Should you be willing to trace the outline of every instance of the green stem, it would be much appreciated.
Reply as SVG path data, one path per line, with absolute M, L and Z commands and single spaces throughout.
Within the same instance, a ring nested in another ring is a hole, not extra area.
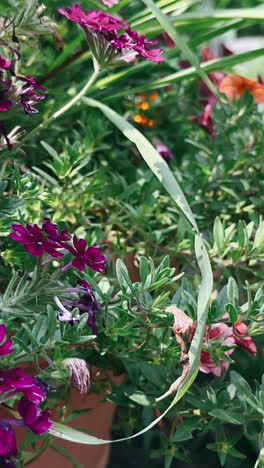
M 43 128 L 47 127 L 50 123 L 54 121 L 66 112 L 72 107 L 80 101 L 82 97 L 84 97 L 89 88 L 90 88 L 97 78 L 100 72 L 99 68 L 94 64 L 94 70 L 92 74 L 87 82 L 81 90 L 69 101 L 52 115 L 48 119 L 37 126 L 26 135 L 13 150 L 16 150 L 22 145 L 26 142 L 39 131 Z M 10 152 L 5 152 L 0 156 L 3 157 L 7 154 L 10 154 Z

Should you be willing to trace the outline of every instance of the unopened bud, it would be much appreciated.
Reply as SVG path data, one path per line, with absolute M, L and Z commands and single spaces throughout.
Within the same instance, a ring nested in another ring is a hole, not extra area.
M 78 390 L 82 394 L 87 393 L 90 386 L 90 373 L 87 367 L 85 360 L 77 358 L 70 358 L 63 360 L 62 364 L 64 368 L 68 370 L 70 374 L 71 382 L 72 387 Z

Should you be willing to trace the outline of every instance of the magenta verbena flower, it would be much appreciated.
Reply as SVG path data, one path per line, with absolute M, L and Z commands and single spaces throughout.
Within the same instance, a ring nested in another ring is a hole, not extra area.
M 50 427 L 51 427 L 53 423 L 50 419 L 50 411 L 48 410 L 43 411 L 38 405 L 39 404 L 34 403 L 27 398 L 23 396 L 19 402 L 18 411 L 20 415 L 23 419 L 25 425 L 31 429 L 33 433 L 40 435 L 48 431 Z
M 64 254 L 58 250 L 64 248 L 64 245 L 61 243 L 70 239 L 70 235 L 65 231 L 59 232 L 56 224 L 51 223 L 49 219 L 45 218 L 42 225 L 42 229 L 36 224 L 33 225 L 27 224 L 25 228 L 23 225 L 17 224 L 13 224 L 12 228 L 14 232 L 9 235 L 14 240 L 23 244 L 24 249 L 29 252 L 34 256 L 43 256 L 45 252 L 55 258 L 63 257 Z
M 5 467 L 14 468 L 17 466 L 16 463 L 17 449 L 14 430 L 10 424 L 4 421 L 0 421 L 0 466 L 4 468 Z
M 158 63 L 163 61 L 162 50 L 157 48 L 151 50 L 149 47 L 156 44 L 158 41 L 148 41 L 144 35 L 138 35 L 137 31 L 132 31 L 126 22 L 100 10 L 96 11 L 92 10 L 85 13 L 77 3 L 72 7 L 68 7 L 68 12 L 64 9 L 57 10 L 70 20 L 79 24 L 85 31 L 91 50 L 96 61 L 101 67 L 109 66 L 113 63 L 124 62 L 130 62 L 141 57 L 154 62 Z
M 4 341 L 4 340 L 6 336 L 6 326 L 3 324 L 1 324 L 0 327 L 0 357 L 6 355 L 10 354 L 14 351 L 12 348 L 12 340 L 10 339 Z
M 87 247 L 87 242 L 83 239 L 79 239 L 74 235 L 73 242 L 73 246 L 65 245 L 65 247 L 75 258 L 69 264 L 61 270 L 64 271 L 71 266 L 75 267 L 78 271 L 83 271 L 87 265 L 89 267 L 97 272 L 103 271 L 104 267 L 105 258 L 103 254 L 101 254 L 100 249 L 96 247 Z

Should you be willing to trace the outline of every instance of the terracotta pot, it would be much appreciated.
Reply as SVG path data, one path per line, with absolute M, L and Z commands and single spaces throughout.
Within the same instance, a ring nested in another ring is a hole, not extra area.
M 106 440 L 111 439 L 111 430 L 112 422 L 116 406 L 112 403 L 106 402 L 102 402 L 105 396 L 105 392 L 98 395 L 91 394 L 84 398 L 79 392 L 73 390 L 70 397 L 69 406 L 75 410 L 90 408 L 90 412 L 80 415 L 67 425 L 80 429 L 84 429 L 93 435 Z M 95 446 L 72 443 L 56 437 L 53 442 L 59 446 L 66 449 L 76 461 L 78 467 L 91 468 L 106 468 L 108 462 L 110 450 L 109 444 Z M 72 468 L 72 463 L 65 457 L 52 449 L 47 449 L 43 454 L 34 461 L 28 465 L 32 468 L 47 468 L 49 462 L 51 467 L 56 466 L 56 468 Z M 18 448 L 25 437 L 25 429 L 19 429 L 16 433 Z M 35 370 L 31 364 L 21 365 L 25 373 L 29 375 L 35 375 Z M 124 377 L 122 375 L 118 376 L 113 376 L 109 370 L 109 375 L 116 385 L 120 385 Z M 6 411 L 0 407 L 0 417 L 10 417 L 10 414 L 6 414 Z

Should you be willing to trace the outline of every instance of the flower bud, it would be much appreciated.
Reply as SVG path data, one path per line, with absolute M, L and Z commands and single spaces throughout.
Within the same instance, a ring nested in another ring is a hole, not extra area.
M 78 390 L 82 394 L 87 393 L 90 386 L 90 373 L 87 367 L 85 360 L 77 358 L 70 358 L 63 360 L 62 364 L 64 368 L 68 370 L 70 374 L 71 382 L 72 387 Z

